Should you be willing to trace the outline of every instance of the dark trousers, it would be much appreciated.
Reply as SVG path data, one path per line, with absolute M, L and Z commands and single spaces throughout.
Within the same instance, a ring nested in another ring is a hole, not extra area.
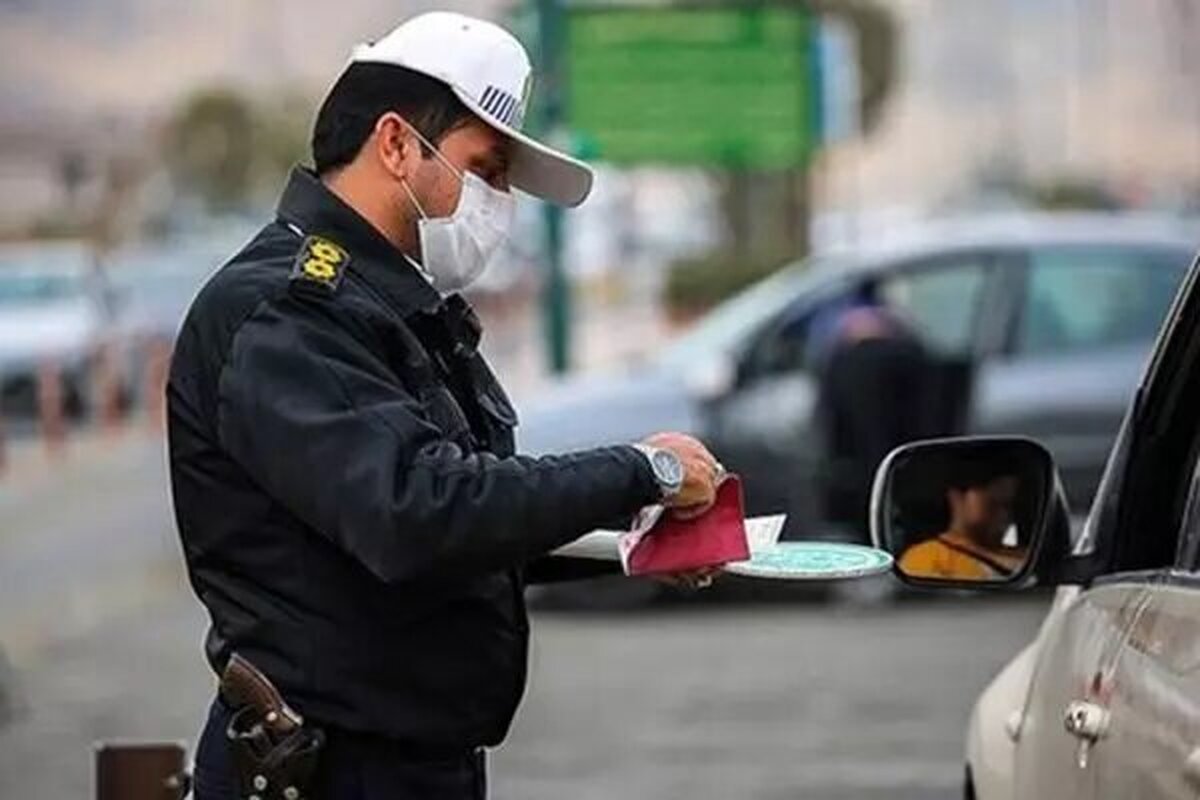
M 341 732 L 326 729 L 326 745 L 322 752 L 311 800 L 469 800 L 486 800 L 485 754 L 482 749 L 444 757 L 414 757 L 412 753 L 385 739 Z M 195 800 L 241 800 L 237 792 L 235 776 L 224 733 L 232 712 L 218 700 L 212 706 L 197 748 L 193 775 Z

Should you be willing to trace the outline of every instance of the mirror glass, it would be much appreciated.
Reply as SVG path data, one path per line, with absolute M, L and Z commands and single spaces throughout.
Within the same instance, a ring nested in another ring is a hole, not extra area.
M 1053 483 L 1052 461 L 1044 448 L 1031 441 L 1019 439 L 965 439 L 913 444 L 898 451 L 884 465 L 874 519 L 876 540 L 896 558 L 896 571 L 903 577 L 925 582 L 1004 583 L 1015 581 L 1025 573 L 1046 520 Z

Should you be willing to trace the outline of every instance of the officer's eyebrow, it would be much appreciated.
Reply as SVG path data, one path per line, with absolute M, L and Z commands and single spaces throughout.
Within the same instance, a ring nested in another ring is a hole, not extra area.
M 468 169 L 481 177 L 493 187 L 503 189 L 507 188 L 507 175 L 509 164 L 509 149 L 507 143 L 498 142 L 490 146 L 487 150 L 472 157 L 468 164 Z
M 504 171 L 508 166 L 509 160 L 508 146 L 504 143 L 497 142 L 488 148 L 486 152 L 472 159 L 472 165 L 484 169 Z

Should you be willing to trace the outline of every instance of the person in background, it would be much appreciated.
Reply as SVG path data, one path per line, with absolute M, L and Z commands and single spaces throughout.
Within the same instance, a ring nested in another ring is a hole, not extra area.
M 832 332 L 820 379 L 817 416 L 827 470 L 823 478 L 823 517 L 859 541 L 868 540 L 867 509 L 874 472 L 884 457 L 895 447 L 921 437 L 927 427 L 927 388 L 930 361 L 923 346 L 898 317 L 882 306 L 862 298 L 843 309 Z

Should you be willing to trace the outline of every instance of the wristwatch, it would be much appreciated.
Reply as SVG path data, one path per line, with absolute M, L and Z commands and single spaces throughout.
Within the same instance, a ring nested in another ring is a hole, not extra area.
M 680 491 L 684 483 L 685 471 L 681 461 L 676 453 L 668 449 L 639 443 L 632 446 L 646 457 L 661 493 L 661 499 L 665 500 L 672 497 Z

